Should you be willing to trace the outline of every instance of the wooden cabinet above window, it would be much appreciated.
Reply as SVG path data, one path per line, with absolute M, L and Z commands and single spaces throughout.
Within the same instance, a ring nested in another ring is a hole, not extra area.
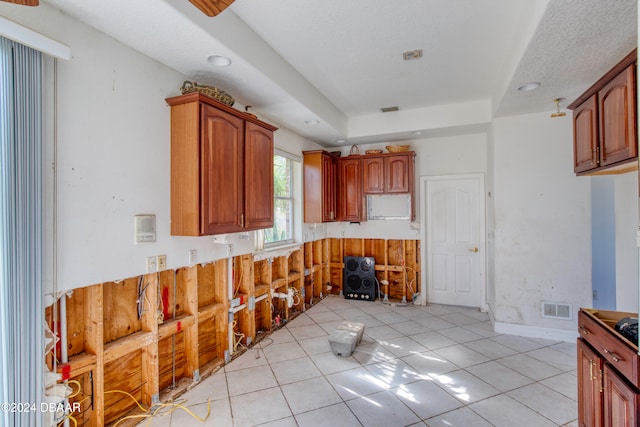
M 638 154 L 637 149 L 636 82 L 636 52 L 635 49 L 567 108 L 574 110 L 574 172 L 579 175 L 585 174 L 618 173 L 636 170 Z
M 171 108 L 171 235 L 195 236 L 237 232 L 273 227 L 273 133 L 277 128 L 201 94 L 194 93 L 166 99 Z

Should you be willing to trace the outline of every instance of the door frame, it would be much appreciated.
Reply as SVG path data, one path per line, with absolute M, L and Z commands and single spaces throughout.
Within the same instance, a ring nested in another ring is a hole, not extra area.
M 487 299 L 487 258 L 486 231 L 487 227 L 486 222 L 486 208 L 485 173 L 470 173 L 468 174 L 436 175 L 420 177 L 420 237 L 421 247 L 425 249 L 421 251 L 421 281 L 424 285 L 421 290 L 419 297 L 419 305 L 426 305 L 428 302 L 428 292 L 429 286 L 427 270 L 430 267 L 428 263 L 432 249 L 430 242 L 426 235 L 427 225 L 427 200 L 426 193 L 429 182 L 448 180 L 471 179 L 477 180 L 478 184 L 479 238 L 478 246 L 479 250 L 478 255 L 480 258 L 479 263 L 480 285 L 480 304 L 479 309 L 483 312 L 488 312 Z

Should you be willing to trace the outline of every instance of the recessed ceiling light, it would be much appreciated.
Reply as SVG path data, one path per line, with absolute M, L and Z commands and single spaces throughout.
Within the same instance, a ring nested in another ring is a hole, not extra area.
M 305 124 L 312 125 L 316 125 L 320 123 L 319 120 L 313 119 L 311 120 L 307 120 L 306 119 Z
M 344 139 L 340 139 L 336 140 L 336 142 L 337 143 L 341 144 L 346 142 L 348 140 Z
M 530 83 L 525 83 L 518 86 L 517 89 L 518 91 L 525 92 L 529 91 L 534 90 L 540 87 L 542 85 L 538 82 L 528 82 Z
M 225 67 L 231 64 L 231 60 L 228 58 L 224 56 L 220 55 L 215 55 L 215 54 L 207 57 L 207 61 L 213 65 L 216 66 L 221 67 Z
M 416 135 L 420 135 L 424 132 L 420 131 L 415 131 L 411 132 L 411 135 L 418 136 Z
M 392 106 L 388 107 L 381 107 L 381 111 L 384 113 L 389 112 L 399 111 L 399 107 L 397 106 Z

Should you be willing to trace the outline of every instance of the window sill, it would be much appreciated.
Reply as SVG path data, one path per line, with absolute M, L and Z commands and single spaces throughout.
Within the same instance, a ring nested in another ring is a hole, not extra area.
M 297 243 L 293 242 L 295 243 L 290 243 L 268 247 L 261 250 L 253 253 L 254 260 L 261 260 L 281 256 L 289 256 L 293 252 L 302 248 L 302 243 Z

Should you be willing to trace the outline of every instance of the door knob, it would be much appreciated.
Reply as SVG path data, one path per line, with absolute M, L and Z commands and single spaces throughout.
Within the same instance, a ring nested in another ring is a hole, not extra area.
M 480 250 L 476 247 L 472 248 L 474 249 L 469 249 L 470 252 L 472 252 L 476 253 Z

